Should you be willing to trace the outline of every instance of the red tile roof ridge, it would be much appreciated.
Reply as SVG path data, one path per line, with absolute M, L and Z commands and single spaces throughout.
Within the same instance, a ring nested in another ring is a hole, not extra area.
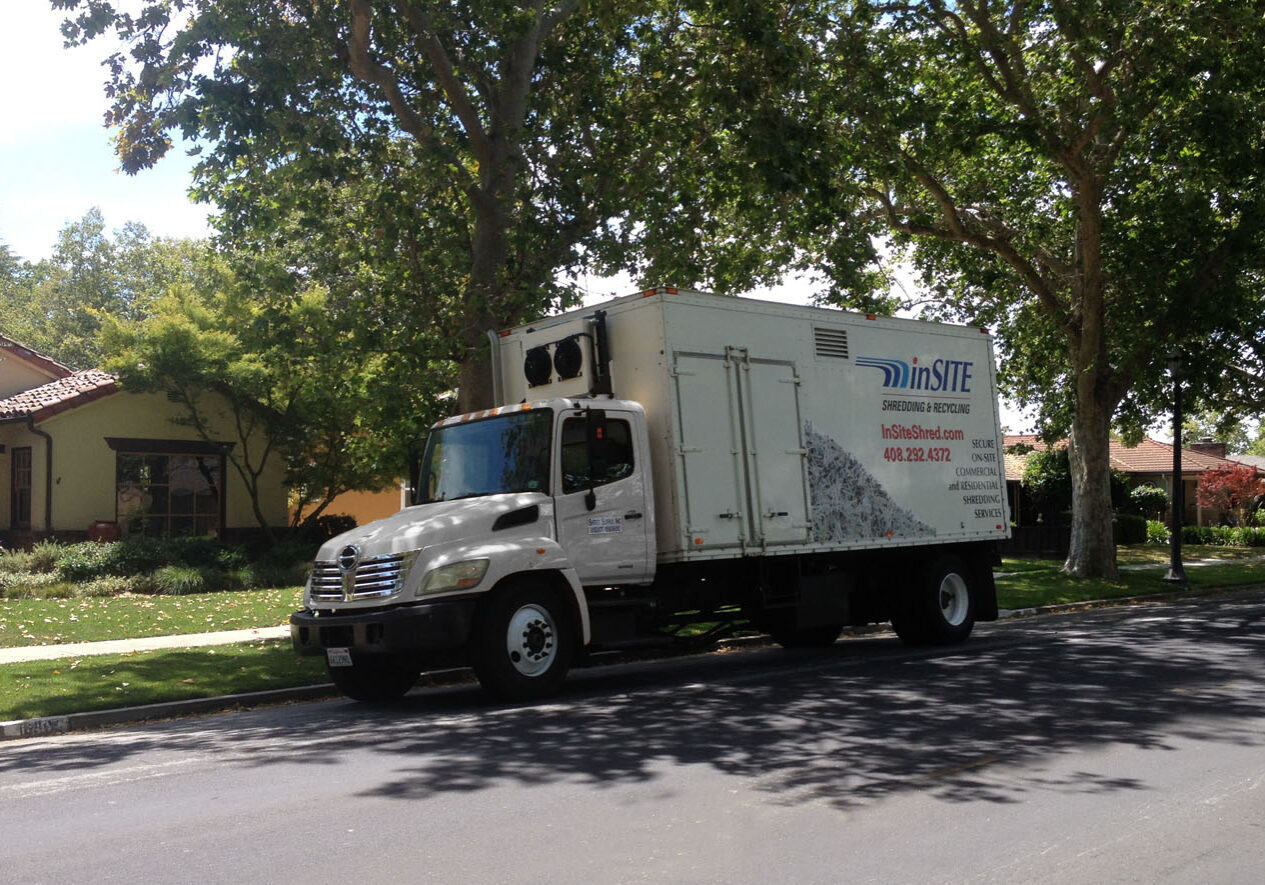
M 115 392 L 119 389 L 116 376 L 102 371 L 93 369 L 80 371 L 0 400 L 0 421 L 12 421 L 30 418 L 39 421 L 61 412 L 87 403 Z
M 73 369 L 45 355 L 38 352 L 3 334 L 0 334 L 0 350 L 8 351 L 23 360 L 37 366 L 59 378 L 67 377 L 74 373 Z

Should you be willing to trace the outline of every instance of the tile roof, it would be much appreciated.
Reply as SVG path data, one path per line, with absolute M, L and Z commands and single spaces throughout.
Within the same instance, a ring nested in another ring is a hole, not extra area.
M 73 374 L 73 370 L 51 358 L 32 350 L 0 333 L 0 350 L 9 353 L 22 360 L 38 367 L 57 378 L 64 378 Z
M 19 421 L 31 418 L 39 422 L 63 411 L 80 406 L 113 393 L 119 389 L 115 376 L 98 370 L 83 370 L 0 400 L 0 423 Z
M 1123 473 L 1132 474 L 1172 474 L 1173 445 L 1147 438 L 1134 447 L 1127 447 L 1113 438 L 1110 443 L 1109 457 L 1112 468 Z M 1026 445 L 1036 449 L 1044 449 L 1046 445 L 1033 435 L 1006 435 L 1004 439 L 1004 446 L 1007 480 L 1021 480 L 1027 455 L 1010 451 L 1015 445 Z M 1216 469 L 1226 469 L 1238 465 L 1235 461 L 1198 452 L 1182 447 L 1182 470 L 1184 474 L 1194 474 Z M 1054 444 L 1060 448 L 1068 445 L 1065 439 Z

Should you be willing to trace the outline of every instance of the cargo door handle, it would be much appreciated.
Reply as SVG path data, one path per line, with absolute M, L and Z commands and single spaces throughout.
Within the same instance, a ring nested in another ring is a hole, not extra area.
M 773 518 L 789 516 L 789 512 L 785 511 L 771 511 L 765 514 L 764 513 L 765 518 Z
M 639 512 L 629 512 L 624 515 L 624 519 L 629 520 L 635 520 L 643 518 L 643 514 Z

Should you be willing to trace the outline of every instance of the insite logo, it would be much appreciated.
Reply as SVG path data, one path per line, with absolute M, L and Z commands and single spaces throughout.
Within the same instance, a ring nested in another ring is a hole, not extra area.
M 916 356 L 909 362 L 897 359 L 874 357 L 857 357 L 856 366 L 880 369 L 884 374 L 883 387 L 887 388 L 934 393 L 970 393 L 973 361 L 938 359 L 921 364 Z

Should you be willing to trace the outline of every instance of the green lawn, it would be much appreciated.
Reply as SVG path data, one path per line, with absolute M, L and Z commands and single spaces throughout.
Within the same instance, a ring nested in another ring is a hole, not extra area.
M 136 596 L 42 599 L 0 599 L 0 646 L 6 648 L 231 630 L 285 624 L 291 613 L 301 607 L 302 587 L 175 596 Z
M 62 659 L 0 666 L 0 721 L 61 715 L 192 698 L 215 697 L 232 694 L 327 682 L 322 659 L 296 656 L 288 642 L 260 641 L 229 646 Z
M 113 656 L 86 656 L 0 666 L 0 720 L 55 715 L 326 682 L 322 660 L 296 657 L 287 641 L 258 641 L 238 645 Z M 283 624 L 301 602 L 301 588 L 176 596 L 137 596 L 35 600 L 0 600 L 0 648 L 226 630 Z M 1120 564 L 1152 564 L 1148 569 L 1122 572 L 1119 581 L 1076 581 L 1060 573 L 1060 561 L 1006 559 L 998 571 L 999 604 L 1006 609 L 1174 592 L 1163 580 L 1169 557 L 1167 547 L 1137 545 L 1119 550 Z M 1236 562 L 1265 554 L 1265 548 L 1188 547 L 1183 550 L 1185 562 L 1216 558 L 1221 564 L 1186 569 L 1193 589 L 1265 583 L 1265 562 Z
M 1124 569 L 1115 581 L 1096 580 L 1078 581 L 1060 572 L 1062 561 L 1018 559 L 1006 559 L 998 569 L 997 587 L 1000 608 L 1016 609 L 1049 605 L 1171 593 L 1179 589 L 1162 581 L 1168 570 L 1169 548 L 1156 545 L 1138 545 L 1119 549 L 1118 560 L 1121 565 L 1149 564 L 1153 567 L 1138 570 Z M 1265 555 L 1265 548 L 1200 547 L 1183 548 L 1183 563 L 1192 563 L 1201 559 L 1218 559 L 1220 564 L 1205 566 L 1191 566 L 1185 570 L 1191 590 L 1265 583 L 1265 561 L 1251 562 L 1236 561 Z

